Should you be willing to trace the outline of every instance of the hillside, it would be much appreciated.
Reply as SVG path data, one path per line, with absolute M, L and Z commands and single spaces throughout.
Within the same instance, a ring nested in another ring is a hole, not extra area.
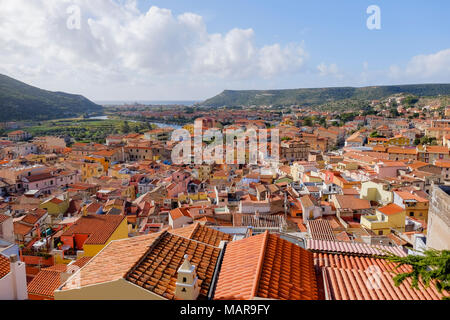
M 405 93 L 420 96 L 427 96 L 450 95 L 450 84 L 422 84 L 420 85 L 377 86 L 358 88 L 351 87 L 331 88 L 299 89 L 277 90 L 268 90 L 262 91 L 258 90 L 238 91 L 227 90 L 216 96 L 201 103 L 201 105 L 213 107 L 232 106 L 250 106 L 254 105 L 258 106 L 267 105 L 295 105 L 308 106 L 325 104 L 329 102 L 348 99 L 361 100 L 378 100 L 383 99 L 395 94 Z
M 0 122 L 5 121 L 30 120 L 44 120 L 71 117 L 87 113 L 98 112 L 102 112 L 102 107 L 94 103 L 80 95 L 76 95 L 59 92 L 52 92 L 40 89 L 0 74 Z

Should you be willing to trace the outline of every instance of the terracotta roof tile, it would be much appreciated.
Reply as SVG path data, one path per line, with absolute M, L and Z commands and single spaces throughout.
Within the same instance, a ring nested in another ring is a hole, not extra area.
M 58 270 L 54 269 L 42 270 L 38 273 L 28 285 L 27 289 L 29 294 L 33 295 L 37 295 L 49 298 L 54 298 L 54 292 L 61 284 L 61 275 L 62 271 Z
M 308 239 L 307 242 L 307 249 L 316 252 L 341 253 L 355 254 L 368 255 L 384 255 L 386 251 L 391 252 L 397 255 L 402 256 L 406 256 L 406 254 L 401 247 L 395 246 L 373 245 L 362 243 L 349 242 L 339 241 L 332 241 L 318 240 Z
M 80 271 L 81 287 L 91 285 L 117 280 L 124 277 L 132 267 L 144 254 L 158 237 L 161 236 L 161 233 L 152 233 L 152 234 L 114 241 L 110 243 L 84 266 Z M 68 290 L 64 286 L 62 290 Z
M 233 237 L 228 234 L 205 226 L 199 223 L 196 223 L 183 228 L 175 229 L 168 231 L 175 235 L 202 242 L 203 243 L 218 247 L 221 241 L 232 241 Z
M 90 234 L 89 238 L 86 240 L 85 244 L 105 244 L 106 242 L 126 217 L 118 215 L 92 215 L 88 216 L 84 216 L 77 220 L 68 230 L 64 232 L 63 236 L 71 236 L 75 234 Z
M 313 265 L 312 253 L 276 236 L 267 233 L 234 242 L 227 245 L 215 293 L 214 299 L 231 300 L 247 300 L 256 297 L 285 300 L 311 300 L 318 299 L 317 283 Z
M 326 285 L 329 289 L 330 295 L 332 300 L 441 300 L 443 294 L 439 294 L 432 284 L 429 288 L 425 288 L 422 284 L 419 284 L 419 290 L 411 288 L 411 281 L 409 278 L 397 288 L 392 279 L 392 273 L 384 271 L 377 273 L 379 277 L 379 281 L 375 280 L 373 276 L 370 272 L 366 272 L 362 270 L 338 268 L 325 267 Z
M 138 262 L 130 271 L 126 277 L 127 280 L 135 284 L 160 295 L 168 299 L 175 299 L 175 292 L 178 270 L 184 262 L 184 256 L 188 255 L 191 263 L 196 266 L 197 276 L 201 282 L 200 287 L 200 296 L 207 297 L 215 270 L 217 261 L 221 250 L 215 247 L 174 235 L 166 232 L 155 245 L 145 254 L 145 258 Z
M 309 232 L 310 232 L 312 239 L 321 240 L 336 240 L 336 237 L 333 232 L 330 222 L 327 220 L 318 219 L 320 220 L 309 220 L 308 223 Z
M 1 254 L 0 255 L 0 279 L 1 279 L 5 276 L 10 272 L 10 262 L 8 258 Z

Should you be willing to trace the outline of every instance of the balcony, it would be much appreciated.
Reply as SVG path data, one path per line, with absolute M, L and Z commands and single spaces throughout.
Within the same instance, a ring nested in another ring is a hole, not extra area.
M 381 221 L 378 216 L 374 215 L 369 215 L 367 216 L 361 216 L 360 224 L 368 229 L 372 230 L 379 229 L 383 229 L 390 228 L 390 224 L 386 221 Z

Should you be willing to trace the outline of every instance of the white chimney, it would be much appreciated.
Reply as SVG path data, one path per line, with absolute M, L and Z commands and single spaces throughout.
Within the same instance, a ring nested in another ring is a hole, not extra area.
M 200 292 L 200 289 L 198 285 L 198 278 L 195 270 L 195 266 L 190 263 L 188 255 L 185 255 L 183 264 L 181 266 L 178 270 L 178 278 L 177 278 L 175 295 L 176 299 L 181 300 L 197 300 Z
M 10 256 L 10 270 L 12 282 L 13 296 L 13 300 L 24 300 L 28 299 L 27 286 L 25 264 L 19 261 L 18 256 L 14 254 Z

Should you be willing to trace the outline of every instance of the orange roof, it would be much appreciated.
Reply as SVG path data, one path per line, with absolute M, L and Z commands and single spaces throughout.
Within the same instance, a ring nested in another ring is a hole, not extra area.
M 411 282 L 409 279 L 402 283 L 399 287 L 395 286 L 391 272 L 379 272 L 378 274 L 380 281 L 373 282 L 371 273 L 367 272 L 363 269 L 349 269 L 329 267 L 325 267 L 325 284 L 332 300 L 441 300 L 442 294 L 438 293 L 433 284 L 426 289 L 422 283 L 419 283 L 419 290 L 411 288 Z M 379 289 L 373 290 L 373 286 L 379 283 L 380 285 Z
M 85 242 L 85 244 L 105 244 L 114 232 L 126 217 L 119 215 L 118 216 L 112 215 L 92 215 L 88 216 L 84 216 L 78 219 L 68 230 L 64 232 L 63 236 L 72 236 L 76 234 L 90 234 L 89 238 Z
M 392 148 L 388 148 L 387 151 L 388 153 L 405 154 L 409 154 L 413 155 L 417 154 L 417 150 L 414 148 L 415 149 L 408 148 L 394 147 L 390 147 Z
M 113 281 L 124 277 L 134 264 L 137 263 L 148 249 L 162 233 L 152 233 L 152 234 L 114 241 L 109 244 L 99 253 L 86 264 L 80 271 L 80 283 L 81 287 Z M 67 290 L 67 287 L 63 287 L 62 290 Z
M 184 216 L 185 217 L 191 217 L 187 208 L 177 208 L 175 209 L 170 211 L 170 214 L 173 220 L 179 219 L 180 218 Z
M 404 200 L 415 200 L 419 202 L 429 202 L 429 200 L 421 197 L 415 194 L 409 193 L 411 192 L 398 191 L 394 191 L 398 196 Z
M 9 274 L 10 270 L 10 263 L 9 259 L 0 253 L 0 279 L 1 279 L 8 274 Z
M 392 215 L 403 212 L 404 210 L 403 208 L 393 203 L 392 203 L 377 209 L 377 210 L 386 215 Z
M 195 268 L 199 281 L 200 293 L 200 297 L 206 298 L 213 280 L 217 262 L 221 249 L 196 241 L 184 238 L 168 233 L 163 233 L 156 245 L 148 250 L 144 258 L 135 265 L 126 276 L 126 280 L 134 284 L 168 299 L 175 299 L 175 293 L 177 278 L 177 272 L 183 263 L 185 255 L 188 255 L 190 261 Z
M 445 168 L 450 168 L 450 162 L 449 160 L 445 161 L 447 160 L 438 160 L 437 162 L 436 160 L 434 165 L 438 167 Z
M 444 146 L 427 146 L 426 148 L 426 152 L 429 153 L 450 154 L 449 153 L 449 148 Z
M 270 299 L 287 300 L 318 300 L 318 294 L 317 281 L 314 270 L 312 253 L 277 236 L 266 233 L 230 243 L 226 248 L 216 289 L 214 299 L 219 300 L 245 300 L 257 297 Z
M 168 232 L 188 239 L 199 241 L 203 243 L 218 247 L 221 241 L 232 241 L 233 237 L 228 234 L 205 226 L 199 223 L 195 223 L 191 225 L 183 228 L 174 229 Z
M 43 296 L 49 298 L 54 298 L 54 292 L 61 284 L 61 273 L 64 271 L 54 269 L 44 269 L 39 272 L 28 285 L 27 289 L 29 294 Z

